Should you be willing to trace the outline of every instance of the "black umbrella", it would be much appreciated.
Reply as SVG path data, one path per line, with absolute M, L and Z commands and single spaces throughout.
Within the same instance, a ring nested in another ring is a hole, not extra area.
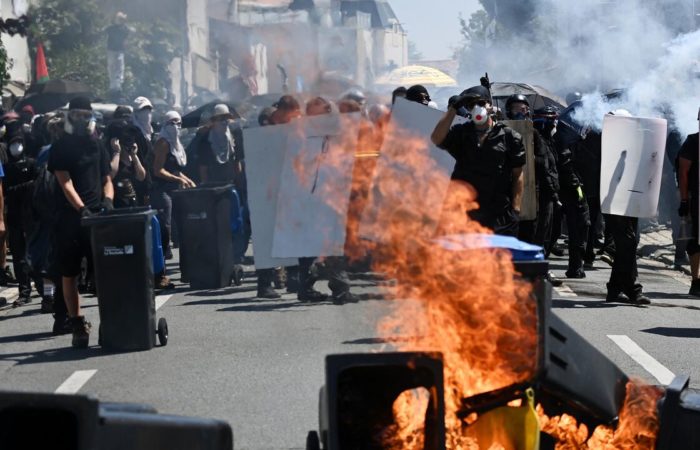
M 230 112 L 237 118 L 241 117 L 232 103 L 219 100 L 217 100 L 206 104 L 187 114 L 182 119 L 182 128 L 196 128 L 203 124 L 213 112 L 215 106 L 219 104 L 226 104 L 229 108 Z
M 31 85 L 26 94 L 15 106 L 15 110 L 20 111 L 25 105 L 31 105 L 37 114 L 46 113 L 60 108 L 64 106 L 74 98 L 80 96 L 92 97 L 91 89 L 86 85 L 82 83 L 68 80 L 53 79 L 43 83 L 39 83 Z
M 531 109 L 535 110 L 547 106 L 553 106 L 559 109 L 563 109 L 566 104 L 565 100 L 554 94 L 539 86 L 520 83 L 514 83 L 494 82 L 491 87 L 491 92 L 495 105 L 501 108 L 505 108 L 505 103 L 508 97 L 514 94 L 521 94 L 525 95 L 530 103 Z

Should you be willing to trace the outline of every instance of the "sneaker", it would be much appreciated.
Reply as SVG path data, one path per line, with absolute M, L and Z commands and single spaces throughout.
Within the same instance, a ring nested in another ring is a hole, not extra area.
M 696 297 L 700 297 L 700 279 L 695 279 L 697 280 L 692 280 L 692 283 L 689 291 L 689 295 Z
M 551 249 L 551 254 L 552 254 L 558 257 L 563 257 L 565 253 L 564 248 L 558 245 L 554 245 Z
M 297 299 L 302 302 L 314 303 L 326 301 L 329 298 L 326 295 L 312 288 L 310 288 L 298 292 Z
M 55 336 L 64 335 L 72 333 L 73 329 L 70 321 L 67 316 L 63 315 L 54 315 L 54 322 L 52 330 L 52 334 Z
M 16 279 L 14 277 L 9 266 L 8 266 L 3 269 L 0 269 L 0 286 L 4 286 L 3 287 L 16 283 Z
M 41 307 L 41 313 L 44 314 L 51 314 L 54 312 L 53 308 L 54 298 L 51 296 L 46 296 L 42 298 Z
M 614 264 L 614 257 L 608 253 L 604 252 L 603 252 L 600 257 L 601 261 L 602 261 L 611 266 L 615 265 Z
M 286 286 L 286 272 L 284 268 L 282 267 L 283 268 L 279 268 L 275 269 L 275 273 L 273 281 L 274 287 L 276 289 L 284 289 Z
M 332 300 L 335 305 L 339 305 L 351 303 L 359 303 L 359 297 L 353 294 L 349 291 L 345 291 L 339 294 L 333 294 Z
M 280 299 L 281 295 L 274 290 L 271 286 L 268 286 L 258 290 L 257 294 L 257 298 L 266 299 Z
M 174 289 L 175 286 L 173 282 L 167 276 L 163 275 L 160 275 L 155 277 L 154 284 L 154 289 L 157 290 L 165 290 Z
M 31 303 L 32 300 L 30 295 L 24 294 L 20 294 L 20 296 L 13 303 L 13 307 L 18 307 Z
M 244 270 L 242 265 L 236 265 L 235 264 L 230 278 L 230 285 L 241 286 L 243 282 L 244 274 Z
M 594 267 L 594 260 L 587 260 L 589 261 L 584 261 L 583 268 L 586 269 L 593 269 Z
M 91 324 L 86 320 L 84 316 L 79 316 L 71 319 L 72 329 L 72 346 L 75 348 L 80 348 L 84 349 L 88 347 L 89 343 L 89 336 L 91 329 Z
M 585 270 L 581 269 L 577 269 L 579 270 L 568 270 L 565 274 L 567 278 L 572 279 L 582 279 L 586 278 Z
M 630 304 L 639 306 L 652 304 L 651 303 L 650 299 L 640 292 L 631 294 L 628 294 L 629 301 L 627 302 Z
M 547 279 L 553 287 L 558 287 L 562 286 L 563 282 L 563 281 L 555 276 L 552 272 L 548 272 L 545 277 L 546 281 Z

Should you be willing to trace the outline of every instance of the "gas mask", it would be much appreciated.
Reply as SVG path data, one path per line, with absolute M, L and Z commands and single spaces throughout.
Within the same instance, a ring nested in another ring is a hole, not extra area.
M 489 115 L 486 106 L 482 106 L 477 104 L 478 105 L 473 106 L 469 112 L 471 116 L 473 122 L 477 125 L 483 125 L 487 123 L 489 119 Z
M 9 148 L 10 152 L 11 155 L 15 158 L 17 158 L 21 156 L 23 152 L 24 148 L 22 143 L 20 142 L 15 142 L 11 143 Z
M 529 115 L 525 113 L 521 112 L 516 112 L 518 113 L 511 114 L 511 119 L 514 120 L 525 120 L 529 119 Z
M 558 124 L 558 120 L 554 119 L 534 119 L 533 124 L 534 128 L 540 132 L 544 136 L 548 136 L 546 135 L 553 136 L 556 132 L 556 128 Z

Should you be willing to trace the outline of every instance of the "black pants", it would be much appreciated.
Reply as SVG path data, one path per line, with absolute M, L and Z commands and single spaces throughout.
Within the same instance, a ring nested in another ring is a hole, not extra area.
M 605 215 L 606 226 L 612 234 L 616 249 L 614 262 L 608 288 L 609 292 L 617 293 L 621 292 L 631 297 L 635 296 L 641 292 L 642 286 L 637 283 L 638 273 L 637 267 L 638 225 L 638 219 L 629 217 L 610 215 Z
M 548 248 L 552 233 L 552 228 L 554 217 L 554 204 L 551 198 L 540 197 L 539 202 L 538 215 L 536 219 L 532 221 L 526 221 L 520 222 L 518 237 L 521 240 L 544 248 Z
M 563 205 L 563 213 L 566 219 L 569 240 L 568 243 L 568 270 L 574 272 L 582 269 L 584 257 L 586 250 L 587 240 L 591 226 L 591 219 L 587 203 L 584 201 L 579 201 L 575 193 L 571 194 L 562 193 L 560 198 Z
M 18 283 L 19 293 L 20 297 L 29 297 L 31 293 L 31 281 L 29 275 L 30 269 L 26 259 L 26 247 L 27 243 L 25 231 L 25 227 L 20 223 L 16 221 L 8 221 L 7 227 L 9 236 L 8 237 L 9 248 L 12 254 L 13 268 Z
M 592 263 L 595 259 L 595 243 L 597 239 L 597 225 L 601 212 L 599 199 L 596 197 L 590 197 L 587 199 L 590 218 L 590 226 L 586 237 L 585 260 Z
M 519 219 L 517 214 L 511 209 L 498 212 L 490 211 L 486 211 L 481 209 L 479 210 L 470 212 L 469 215 L 471 219 L 476 221 L 483 226 L 493 230 L 495 234 L 516 237 L 519 235 Z
M 151 206 L 158 211 L 157 215 L 161 230 L 161 236 L 163 251 L 166 255 L 170 249 L 172 216 L 172 207 L 173 209 L 172 199 L 170 195 L 171 189 L 161 186 L 154 188 L 151 194 Z

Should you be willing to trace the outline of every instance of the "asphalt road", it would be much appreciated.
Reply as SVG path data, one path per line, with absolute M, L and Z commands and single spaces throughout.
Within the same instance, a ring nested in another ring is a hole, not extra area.
M 38 314 L 39 300 L 28 306 L 0 311 L 0 390 L 88 393 L 104 401 L 149 403 L 163 413 L 224 419 L 233 425 L 236 449 L 282 449 L 303 448 L 307 431 L 318 428 L 318 391 L 323 383 L 324 356 L 333 353 L 365 352 L 382 348 L 375 331 L 376 320 L 390 310 L 392 304 L 378 298 L 376 287 L 366 281 L 355 281 L 353 290 L 366 298 L 358 304 L 336 306 L 331 304 L 303 305 L 289 295 L 278 301 L 255 300 L 255 282 L 249 278 L 243 286 L 215 291 L 190 291 L 183 287 L 157 299 L 159 317 L 167 317 L 170 330 L 170 344 L 146 352 L 106 353 L 97 346 L 96 332 L 91 338 L 91 347 L 86 350 L 70 349 L 70 336 L 51 337 L 52 317 Z M 640 261 L 640 277 L 652 299 L 650 308 L 605 304 L 604 296 L 609 267 L 598 261 L 586 280 L 570 280 L 554 294 L 553 307 L 558 314 L 628 374 L 658 385 L 674 374 L 690 374 L 694 386 L 700 388 L 700 301 L 687 298 L 688 279 L 651 260 Z M 84 302 L 86 315 L 96 328 L 99 321 L 96 299 L 87 297 Z M 553 272 L 563 274 L 564 260 L 552 261 Z

